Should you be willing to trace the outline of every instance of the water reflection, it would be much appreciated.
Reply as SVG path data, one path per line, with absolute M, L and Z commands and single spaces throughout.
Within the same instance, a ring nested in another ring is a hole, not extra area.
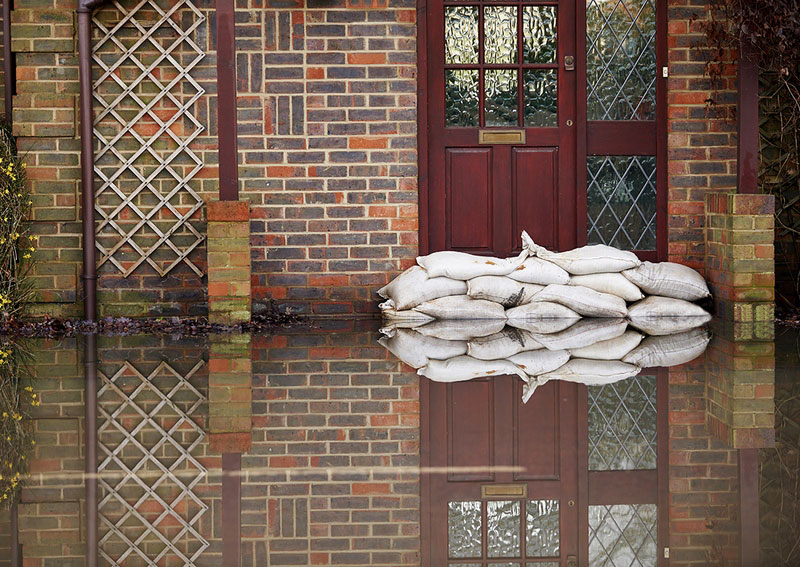
M 379 333 L 374 322 L 330 322 L 269 337 L 98 337 L 92 351 L 83 340 L 29 341 L 33 390 L 41 401 L 26 422 L 36 443 L 26 455 L 31 468 L 18 504 L 18 534 L 23 558 L 31 563 L 85 565 L 86 538 L 96 524 L 100 565 L 516 565 L 659 565 L 668 552 L 671 564 L 750 564 L 759 549 L 757 523 L 760 475 L 762 557 L 771 565 L 791 564 L 797 505 L 794 434 L 800 427 L 795 409 L 796 333 L 782 333 L 776 341 L 756 330 L 713 325 L 659 337 L 616 323 L 527 329 L 464 325 L 459 322 Z M 609 364 L 635 366 L 636 376 L 624 377 L 581 367 L 609 369 Z M 83 507 L 93 481 L 98 487 L 96 506 Z M 9 517 L 0 515 L 2 533 L 9 534 Z M 6 556 L 8 538 L 0 538 L 0 557 Z M 776 414 L 778 449 L 760 449 L 774 444 Z M 86 381 L 94 367 L 98 382 Z

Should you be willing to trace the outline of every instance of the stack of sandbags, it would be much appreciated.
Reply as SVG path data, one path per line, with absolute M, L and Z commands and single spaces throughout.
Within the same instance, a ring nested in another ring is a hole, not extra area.
M 505 259 L 449 251 L 439 252 L 417 258 L 417 265 L 407 270 L 378 292 L 385 300 L 380 306 L 385 319 L 397 325 L 415 327 L 421 324 L 447 320 L 476 320 L 507 321 L 510 325 L 525 330 L 538 327 L 548 320 L 574 321 L 584 317 L 607 318 L 627 318 L 632 326 L 651 335 L 676 333 L 706 322 L 711 316 L 693 302 L 709 296 L 708 288 L 700 273 L 680 264 L 641 262 L 633 253 L 602 245 L 592 245 L 560 253 L 550 251 L 536 244 L 523 232 L 523 250 L 517 257 Z
M 709 333 L 700 327 L 684 330 L 678 333 L 647 336 L 629 327 L 627 319 L 609 319 L 574 320 L 542 319 L 540 327 L 523 329 L 505 325 L 500 321 L 435 321 L 410 329 L 401 324 L 392 324 L 380 330 L 385 336 L 378 341 L 405 363 L 417 369 L 418 373 L 433 381 L 452 382 L 502 375 L 517 375 L 526 383 L 522 398 L 526 403 L 537 387 L 551 380 L 562 380 L 593 385 L 610 383 L 636 376 L 643 368 L 672 366 L 692 361 L 704 352 L 710 339 Z

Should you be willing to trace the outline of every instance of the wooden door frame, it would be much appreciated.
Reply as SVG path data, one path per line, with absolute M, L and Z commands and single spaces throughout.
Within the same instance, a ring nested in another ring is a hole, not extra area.
M 668 120 L 667 77 L 663 77 L 662 69 L 668 68 L 668 13 L 666 0 L 655 0 L 656 4 L 656 166 L 657 250 L 651 259 L 661 261 L 668 260 Z M 429 205 L 430 201 L 429 184 L 429 158 L 428 71 L 428 46 L 429 32 L 427 24 L 428 0 L 418 0 L 417 5 L 417 101 L 418 197 L 418 227 L 419 255 L 425 255 L 431 252 L 429 238 Z M 586 61 L 586 10 L 578 10 L 576 0 L 576 71 L 577 75 L 576 98 L 576 174 L 575 241 L 579 247 L 587 243 L 587 176 L 586 165 L 588 155 Z

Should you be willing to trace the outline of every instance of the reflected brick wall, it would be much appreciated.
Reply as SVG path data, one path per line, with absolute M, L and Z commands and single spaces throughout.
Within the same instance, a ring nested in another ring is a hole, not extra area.
M 381 471 L 381 467 L 417 467 L 419 463 L 419 392 L 417 375 L 389 357 L 387 351 L 375 343 L 374 333 L 353 331 L 312 335 L 292 334 L 269 338 L 255 337 L 253 344 L 253 440 L 251 452 L 243 457 L 243 513 L 244 565 L 419 565 L 419 491 L 417 475 L 409 471 Z

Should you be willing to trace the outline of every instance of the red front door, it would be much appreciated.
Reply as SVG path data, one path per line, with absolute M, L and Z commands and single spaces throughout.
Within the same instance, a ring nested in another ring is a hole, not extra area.
M 428 157 L 427 247 L 429 252 L 445 249 L 503 256 L 519 249 L 521 230 L 527 230 L 537 243 L 554 248 L 566 249 L 576 245 L 577 224 L 576 175 L 576 20 L 574 0 L 529 1 L 513 0 L 433 0 L 427 7 Z

